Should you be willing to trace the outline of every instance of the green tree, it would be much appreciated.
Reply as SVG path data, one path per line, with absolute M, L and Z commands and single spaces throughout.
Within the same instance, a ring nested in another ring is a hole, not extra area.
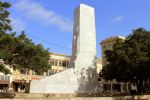
M 6 33 L 6 31 L 11 31 L 12 29 L 10 24 L 9 13 L 7 10 L 11 5 L 7 2 L 4 2 L 0 1 L 0 35 Z
M 136 82 L 136 83 L 138 87 L 138 92 L 141 92 L 142 82 L 150 78 L 150 57 L 150 31 L 146 31 L 145 29 L 141 28 L 137 29 L 132 31 L 134 32 L 131 35 L 127 36 L 125 41 L 123 43 L 121 42 L 117 42 L 114 46 L 112 51 L 109 50 L 105 51 L 106 57 L 108 62 L 109 62 L 102 70 L 101 75 L 104 79 L 109 80 L 111 80 L 116 79 L 117 81 L 128 82 Z
M 49 55 L 48 49 L 44 49 L 41 44 L 39 44 L 35 45 L 31 40 L 26 37 L 25 32 L 21 32 L 23 33 L 16 38 L 18 41 L 22 41 L 21 42 L 17 42 L 16 48 L 15 51 L 18 52 L 14 55 L 15 57 L 14 56 L 15 60 L 14 58 L 15 65 L 16 64 L 20 66 L 23 66 L 23 68 L 30 69 L 34 70 L 37 74 L 42 74 L 42 72 L 46 71 L 50 68 L 49 61 L 50 56 Z
M 27 38 L 24 31 L 18 36 L 15 35 L 15 32 L 12 32 L 12 29 L 10 24 L 9 13 L 7 9 L 11 6 L 10 5 L 9 3 L 0 1 L 0 60 L 1 58 L 4 62 L 4 63 L 12 66 L 15 68 L 20 69 L 24 68 L 26 69 L 30 69 L 34 70 L 37 74 L 42 74 L 43 72 L 48 70 L 49 67 L 50 69 L 49 60 L 49 54 L 48 49 L 44 49 L 40 44 L 35 45 L 29 38 Z M 1 64 L 0 69 L 0 71 L 5 73 L 9 73 L 8 72 Z
M 10 70 L 6 68 L 4 64 L 0 64 L 0 72 L 4 72 L 6 74 L 11 74 Z
M 37 74 L 41 74 L 49 68 L 50 68 L 49 61 L 49 54 L 48 49 L 44 49 L 40 44 L 35 45 L 31 40 L 26 37 L 25 32 L 23 32 L 18 36 L 13 36 L 10 34 L 5 34 L 1 37 L 0 38 L 0 59 L 3 59 L 6 65 L 7 64 L 15 66 L 13 67 L 19 69 L 25 68 L 23 69 L 30 69 L 34 70 Z
M 10 32 L 12 29 L 10 23 L 9 16 L 9 12 L 7 10 L 11 5 L 9 3 L 0 1 L 0 42 L 1 40 L 1 39 L 5 33 Z M 5 65 L 1 64 L 0 65 L 0 71 L 6 73 L 6 74 L 10 73 L 8 69 L 3 66 Z M 2 52 L 0 47 L 0 56 L 4 57 L 5 56 L 6 57 L 7 56 L 8 58 L 9 54 L 7 53 L 7 49 L 4 53 L 4 49 Z M 1 46 L 1 42 L 0 44 Z

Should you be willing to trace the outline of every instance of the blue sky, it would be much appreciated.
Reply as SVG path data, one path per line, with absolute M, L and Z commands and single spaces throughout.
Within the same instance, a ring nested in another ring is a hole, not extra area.
M 99 57 L 101 56 L 101 52 L 99 42 L 104 39 L 111 36 L 116 36 L 118 35 L 125 36 L 129 35 L 132 31 L 132 29 L 136 29 L 137 28 L 142 27 L 148 30 L 150 30 L 150 0 L 4 0 L 2 1 L 7 1 L 11 3 L 13 6 L 9 9 L 10 13 L 10 17 L 12 21 L 12 25 L 15 32 L 16 30 L 18 34 L 23 30 L 27 31 L 26 32 L 28 37 L 32 39 L 35 43 L 41 43 L 44 47 L 45 48 L 50 48 L 51 52 L 67 54 L 67 55 L 71 55 L 72 42 L 72 38 L 73 32 L 72 33 L 73 16 L 73 12 L 76 7 L 81 3 L 82 3 L 86 4 L 95 8 L 96 25 L 96 29 L 97 41 L 96 39 L 97 47 L 97 56 Z

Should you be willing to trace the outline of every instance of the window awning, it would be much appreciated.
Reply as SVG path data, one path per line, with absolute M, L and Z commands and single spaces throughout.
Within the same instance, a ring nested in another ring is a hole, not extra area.
M 0 84 L 10 84 L 10 81 L 0 80 Z

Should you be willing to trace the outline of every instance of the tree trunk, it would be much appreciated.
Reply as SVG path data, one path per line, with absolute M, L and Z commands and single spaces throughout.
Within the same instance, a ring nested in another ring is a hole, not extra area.
M 136 80 L 137 88 L 137 93 L 140 94 L 143 92 L 143 83 L 142 85 L 143 81 L 144 80 L 138 79 L 140 80 Z

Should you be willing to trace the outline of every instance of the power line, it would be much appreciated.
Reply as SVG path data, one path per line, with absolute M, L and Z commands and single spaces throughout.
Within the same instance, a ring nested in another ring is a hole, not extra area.
M 56 47 L 62 48 L 70 51 L 69 52 L 73 51 L 72 50 L 72 49 L 58 44 L 51 42 L 46 41 L 40 38 L 30 34 L 26 33 L 27 35 L 39 40 L 44 42 L 48 44 L 50 47 L 52 45 Z M 100 52 L 99 52 L 96 54 L 100 54 Z M 87 53 L 90 53 L 88 52 L 84 51 Z M 85 52 L 83 51 L 82 51 L 80 52 Z
M 55 43 L 57 43 L 49 42 L 42 39 L 38 37 L 34 36 L 33 35 L 26 33 L 28 35 L 32 37 L 35 38 L 48 44 L 48 45 L 50 45 L 50 46 L 52 45 L 60 48 L 63 48 L 68 50 L 71 50 L 72 49 Z M 52 44 L 50 45 L 50 44 Z

